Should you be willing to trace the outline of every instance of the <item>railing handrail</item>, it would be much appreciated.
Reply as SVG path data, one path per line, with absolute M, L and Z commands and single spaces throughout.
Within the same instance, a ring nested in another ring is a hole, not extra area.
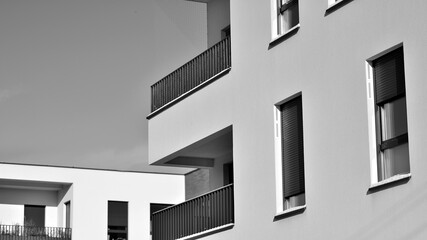
M 153 215 L 157 214 L 163 211 L 165 211 L 172 208 L 177 207 L 191 201 L 195 200 L 213 193 L 229 187 L 233 186 L 233 183 L 226 185 L 219 188 L 215 189 L 203 194 L 197 196 L 184 201 L 184 202 L 179 203 L 162 209 L 151 214 Z
M 27 226 L 19 224 L 0 224 L 0 226 L 9 226 L 7 227 L 11 226 L 15 227 L 30 228 L 37 228 L 54 229 L 70 229 L 72 228 L 62 227 L 51 227 L 35 226 Z
M 54 227 L 32 226 L 28 226 L 15 224 L 13 225 L 0 224 L 0 236 L 4 235 L 5 236 L 10 236 L 10 239 L 17 239 L 18 236 L 20 240 L 23 237 L 36 237 L 34 239 L 40 239 L 38 240 L 57 238 L 55 239 L 71 240 L 72 230 L 71 228 L 63 227 Z
M 150 87 L 152 87 L 164 79 L 188 64 L 190 62 L 191 62 L 199 57 L 200 57 L 206 52 L 223 43 L 230 39 L 230 36 L 227 36 L 227 37 L 216 43 L 202 52 L 200 53 L 196 56 L 189 60 L 185 63 L 178 67 L 170 73 L 166 75 L 158 81 L 151 85 Z
M 226 69 L 231 67 L 231 42 L 230 37 L 227 37 L 196 56 L 158 81 L 151 85 L 151 112 L 154 112 L 159 109 L 190 92 L 197 87 L 202 85 L 210 79 Z
M 152 215 L 153 227 L 152 235 L 154 240 L 169 240 L 180 239 L 193 236 L 196 234 L 202 234 L 214 229 L 218 230 L 222 227 L 234 223 L 234 197 L 233 184 L 228 185 L 193 198 L 181 203 L 157 212 Z

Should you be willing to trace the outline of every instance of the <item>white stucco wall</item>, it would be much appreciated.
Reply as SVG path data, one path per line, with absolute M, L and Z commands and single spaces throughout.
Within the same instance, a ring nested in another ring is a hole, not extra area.
M 23 225 L 24 221 L 24 206 L 22 205 L 8 204 L 2 204 L 4 203 L 0 204 L 0 214 L 1 212 L 0 224 L 7 225 L 14 225 L 16 224 Z
M 231 125 L 233 113 L 232 108 L 233 95 L 232 94 L 232 80 L 233 68 L 229 73 L 208 85 L 164 111 L 149 120 L 149 163 L 155 162 L 171 154 Z
M 148 129 L 159 134 L 161 126 L 173 126 L 169 134 L 165 132 L 159 135 L 166 139 L 158 156 L 151 155 L 151 160 L 173 152 L 195 140 L 194 136 L 201 138 L 215 132 L 213 126 L 224 121 L 233 125 L 233 151 L 235 186 L 235 227 L 231 230 L 207 236 L 205 240 L 228 239 L 344 239 L 348 240 L 371 239 L 426 239 L 427 184 L 427 167 L 425 141 L 427 135 L 426 75 L 427 38 L 426 17 L 427 1 L 418 0 L 402 3 L 396 0 L 365 1 L 354 0 L 327 15 L 328 0 L 299 1 L 301 27 L 296 34 L 273 47 L 269 46 L 271 40 L 270 1 L 249 0 L 245 1 L 231 1 L 232 47 L 232 74 L 219 80 L 150 120 Z M 406 183 L 372 193 L 367 193 L 371 183 L 370 169 L 365 60 L 402 42 L 404 47 L 407 109 L 411 179 Z M 298 92 L 302 92 L 304 137 L 306 200 L 308 208 L 302 213 L 273 222 L 276 211 L 276 192 L 273 105 L 278 102 Z M 210 94 L 215 89 L 228 89 L 215 96 Z M 160 140 L 152 139 L 156 150 L 161 147 Z M 231 107 L 222 108 L 224 99 L 230 100 Z M 217 102 L 218 108 L 202 107 Z
M 63 205 L 65 201 L 71 200 L 71 208 L 73 240 L 98 239 L 107 239 L 107 204 L 109 200 L 125 201 L 129 203 L 128 235 L 129 239 L 149 239 L 149 209 L 150 203 L 178 203 L 184 200 L 184 177 L 180 175 L 171 175 L 136 173 L 128 172 L 105 171 L 62 168 L 0 164 L 0 174 L 3 179 L 15 179 L 35 181 L 65 182 L 74 184 L 57 207 L 57 218 L 59 225 L 63 225 Z M 51 217 L 50 211 L 47 211 Z

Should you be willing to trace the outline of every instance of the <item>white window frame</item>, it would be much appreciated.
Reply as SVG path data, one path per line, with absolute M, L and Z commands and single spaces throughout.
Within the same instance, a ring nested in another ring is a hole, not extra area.
M 277 15 L 278 9 L 278 0 L 270 0 L 271 6 L 271 42 L 273 42 L 297 30 L 300 26 L 300 16 L 296 25 L 288 29 L 284 30 L 279 33 L 278 32 L 278 27 L 279 21 L 281 22 L 285 20 L 283 20 L 278 18 L 278 13 Z M 300 0 L 298 0 L 298 5 L 299 3 Z M 299 13 L 299 8 L 298 10 L 298 15 Z
M 371 184 L 370 188 L 374 188 L 380 186 L 403 179 L 410 178 L 412 174 L 399 174 L 383 180 L 381 181 L 378 180 L 378 167 L 377 144 L 377 137 L 376 114 L 376 106 L 374 94 L 375 87 L 374 84 L 373 67 L 372 65 L 373 61 L 401 47 L 403 47 L 403 43 L 400 43 L 367 59 L 365 63 L 366 70 L 367 104 L 368 120 L 369 142 L 370 175 L 371 175 L 370 184 Z
M 299 92 L 275 104 L 273 108 L 274 114 L 274 131 L 275 167 L 276 191 L 276 215 L 277 217 L 286 215 L 298 211 L 302 210 L 306 208 L 306 204 L 292 207 L 285 209 L 285 204 L 283 194 L 283 174 L 282 167 L 283 163 L 282 154 L 282 136 L 281 115 L 281 111 L 280 109 L 282 105 L 302 95 L 301 92 Z M 306 203 L 306 197 L 304 192 L 304 197 Z

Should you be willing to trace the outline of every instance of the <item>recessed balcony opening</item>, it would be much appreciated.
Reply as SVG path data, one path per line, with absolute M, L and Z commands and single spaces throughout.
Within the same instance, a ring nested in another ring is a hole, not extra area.
M 65 194 L 70 191 L 71 183 L 66 183 L 31 181 L 4 179 L 0 179 L 0 239 L 33 239 L 46 240 L 50 239 L 67 240 L 71 240 L 72 231 L 70 227 L 71 213 L 71 203 L 70 199 L 65 200 Z
M 175 205 L 157 212 L 153 214 L 153 240 L 160 239 L 177 239 L 192 236 L 197 236 L 227 229 L 232 227 L 234 223 L 234 202 L 233 185 L 234 181 L 233 166 L 233 158 L 232 127 L 230 126 L 194 143 L 187 147 L 157 162 L 167 166 L 188 167 L 195 168 L 195 170 L 185 175 L 186 201 L 180 204 Z

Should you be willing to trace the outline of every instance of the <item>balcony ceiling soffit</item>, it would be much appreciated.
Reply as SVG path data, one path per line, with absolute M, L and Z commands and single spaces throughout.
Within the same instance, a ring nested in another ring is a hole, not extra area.
M 33 190 L 52 191 L 59 191 L 71 185 L 70 183 L 45 182 L 41 181 L 28 181 L 24 180 L 4 179 L 0 179 L 0 188 L 15 189 Z

